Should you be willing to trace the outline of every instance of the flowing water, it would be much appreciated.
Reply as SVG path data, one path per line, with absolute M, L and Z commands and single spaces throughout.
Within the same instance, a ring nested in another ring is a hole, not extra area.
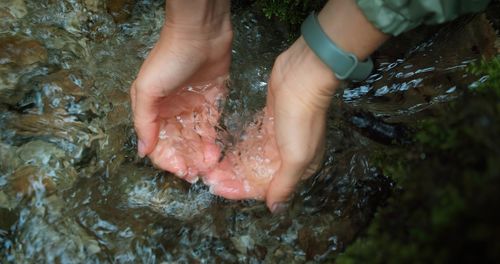
M 286 213 L 272 216 L 261 201 L 236 202 L 213 196 L 201 182 L 191 185 L 153 167 L 151 163 L 137 157 L 135 135 L 131 121 L 128 88 L 142 62 L 157 38 L 163 21 L 162 1 L 100 0 L 0 0 L 0 263 L 155 263 L 286 262 L 297 263 L 334 259 L 369 223 L 377 207 L 382 204 L 394 188 L 392 181 L 382 175 L 370 161 L 370 155 L 375 148 L 405 143 L 410 124 L 452 101 L 467 87 L 482 80 L 468 75 L 465 70 L 469 63 L 483 56 L 491 56 L 497 52 L 495 32 L 485 15 L 468 17 L 444 26 L 421 29 L 393 40 L 376 53 L 377 70 L 365 83 L 347 85 L 334 98 L 328 124 L 327 154 L 322 170 L 301 186 Z M 233 133 L 241 131 L 254 114 L 264 106 L 267 81 L 274 59 L 288 44 L 286 30 L 246 8 L 236 8 L 233 17 L 235 32 L 230 92 L 223 119 L 224 126 Z

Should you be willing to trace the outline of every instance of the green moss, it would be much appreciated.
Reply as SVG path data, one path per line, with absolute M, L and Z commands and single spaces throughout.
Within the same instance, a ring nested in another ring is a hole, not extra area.
M 376 150 L 374 152 L 371 156 L 371 163 L 378 167 L 382 169 L 382 174 L 388 176 L 397 183 L 399 183 L 403 180 L 406 173 L 407 163 L 407 159 L 400 154 L 404 151 L 395 147 L 391 148 Z
M 297 0 L 258 0 L 256 2 L 263 12 L 266 17 L 270 19 L 272 18 L 276 18 L 282 22 L 286 23 L 290 25 L 296 25 L 301 24 L 304 19 L 311 11 L 320 9 L 326 1 L 322 0 L 307 0 L 303 1 Z
M 477 89 L 478 92 L 483 93 L 489 90 L 493 90 L 496 96 L 500 96 L 500 57 L 497 56 L 490 60 L 483 60 L 473 65 L 469 68 L 469 72 L 473 74 L 480 75 L 485 75 L 486 83 L 471 86 L 471 89 Z
M 475 263 L 497 263 L 500 259 L 500 200 L 498 193 L 500 186 L 500 96 L 500 56 L 488 61 L 483 61 L 471 67 L 470 72 L 481 76 L 488 75 L 485 81 L 469 90 L 440 116 L 428 119 L 418 123 L 414 137 L 414 143 L 410 146 L 376 154 L 375 159 L 385 174 L 393 178 L 397 183 L 399 188 L 388 201 L 386 207 L 380 208 L 364 235 L 360 236 L 335 262 L 340 263 L 452 263 L 456 262 Z

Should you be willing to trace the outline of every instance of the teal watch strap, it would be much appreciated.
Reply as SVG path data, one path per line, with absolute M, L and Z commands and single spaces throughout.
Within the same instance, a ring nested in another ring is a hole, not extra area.
M 344 51 L 331 40 L 322 29 L 315 13 L 311 13 L 303 23 L 301 27 L 301 32 L 304 39 L 307 44 L 311 49 L 320 59 L 324 63 L 332 70 L 338 79 L 343 80 L 347 79 L 360 81 L 368 77 L 373 68 L 373 61 L 369 58 L 361 63 L 354 54 Z

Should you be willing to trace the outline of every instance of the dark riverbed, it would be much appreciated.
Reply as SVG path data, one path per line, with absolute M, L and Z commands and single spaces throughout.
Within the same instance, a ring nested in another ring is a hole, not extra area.
M 143 60 L 157 38 L 163 19 L 162 1 L 41 0 L 3 0 L 0 4 L 0 263 L 160 263 L 281 262 L 300 263 L 333 259 L 363 232 L 370 223 L 375 212 L 395 190 L 395 183 L 381 172 L 372 161 L 373 150 L 410 144 L 411 125 L 426 117 L 432 116 L 462 96 L 466 88 L 485 80 L 466 71 L 468 65 L 484 56 L 490 57 L 498 53 L 499 43 L 491 15 L 468 16 L 443 26 L 422 28 L 393 40 L 374 54 L 377 70 L 365 83 L 346 85 L 334 98 L 328 124 L 328 148 L 323 169 L 300 188 L 288 211 L 284 215 L 272 216 L 263 203 L 253 201 L 233 202 L 214 196 L 200 183 L 190 185 L 167 173 L 154 169 L 150 163 L 137 157 L 135 135 L 131 121 L 128 88 Z M 223 124 L 235 133 L 264 105 L 267 81 L 274 58 L 289 44 L 286 30 L 247 8 L 237 8 L 233 16 L 235 35 L 230 93 L 225 110 Z

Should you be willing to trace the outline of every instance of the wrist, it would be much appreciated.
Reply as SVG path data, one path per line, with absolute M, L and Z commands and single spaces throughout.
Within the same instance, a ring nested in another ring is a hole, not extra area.
M 331 40 L 339 47 L 343 50 L 354 54 L 360 61 L 364 60 L 384 42 L 390 37 L 385 34 L 372 25 L 365 16 L 354 0 L 347 0 L 343 1 L 333 0 L 329 0 L 318 15 L 318 20 L 322 29 Z
M 314 84 L 310 89 L 315 90 L 326 95 L 333 95 L 340 82 L 330 68 L 322 62 L 318 56 L 314 53 L 306 43 L 303 37 L 299 37 L 289 50 L 286 51 L 290 53 L 290 56 L 296 56 L 296 61 L 293 63 L 303 71 Z
M 271 93 L 289 96 L 289 100 L 294 100 L 294 98 L 303 104 L 302 106 L 316 113 L 321 113 L 327 110 L 334 93 L 340 82 L 333 73 L 314 53 L 307 45 L 302 37 L 301 37 L 294 42 L 292 46 L 280 55 L 275 62 L 271 76 L 269 87 Z
M 170 34 L 180 38 L 197 39 L 204 40 L 216 38 L 222 35 L 232 34 L 230 10 L 230 0 L 224 0 L 216 1 L 208 0 L 201 0 L 197 1 L 167 1 L 165 14 L 166 14 L 164 29 L 168 30 Z

